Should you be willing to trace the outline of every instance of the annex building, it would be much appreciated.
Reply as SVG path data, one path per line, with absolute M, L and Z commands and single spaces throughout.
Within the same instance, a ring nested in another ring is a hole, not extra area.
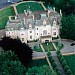
M 39 40 L 40 42 L 44 42 L 47 41 L 51 42 L 53 37 L 58 37 L 59 35 L 59 31 L 61 23 L 61 18 L 62 14 L 60 9 L 60 14 L 55 11 L 55 8 L 52 9 L 52 10 L 48 8 L 48 10 L 38 11 L 36 11 L 32 12 L 29 8 L 28 10 L 24 10 L 24 14 L 20 14 L 13 16 L 9 16 L 9 19 L 6 26 L 6 36 L 9 36 L 14 39 L 15 38 L 19 38 L 24 44 L 24 42 L 27 43 L 28 41 Z

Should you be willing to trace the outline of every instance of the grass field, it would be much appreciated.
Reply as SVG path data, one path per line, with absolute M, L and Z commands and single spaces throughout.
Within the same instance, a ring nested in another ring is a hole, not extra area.
M 64 56 L 64 57 L 66 61 L 73 73 L 75 75 L 75 55 L 70 55 L 68 56 Z
M 42 10 L 44 10 L 42 6 L 41 5 L 41 4 L 34 2 L 25 2 L 27 3 L 22 3 L 16 6 L 18 13 L 22 14 L 23 13 L 25 12 L 23 11 L 29 9 L 29 5 L 30 6 L 30 10 L 33 11 L 39 10 L 37 11 Z
M 41 59 L 39 60 L 32 60 L 32 62 L 30 62 L 29 67 L 37 66 L 38 67 L 45 65 L 49 65 L 48 64 L 46 59 Z
M 0 29 L 4 29 L 7 22 L 8 21 L 8 17 L 12 15 L 15 15 L 13 8 L 14 7 L 8 7 L 10 8 L 6 8 L 0 11 Z

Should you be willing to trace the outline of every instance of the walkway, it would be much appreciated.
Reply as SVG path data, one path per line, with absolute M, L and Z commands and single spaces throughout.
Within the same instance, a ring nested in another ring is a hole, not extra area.
M 51 70 L 52 70 L 52 74 L 55 75 L 56 75 L 56 74 L 53 69 L 53 67 L 52 67 L 47 55 L 41 43 L 40 46 L 42 48 L 42 52 L 43 51 L 47 61 Z
M 56 51 L 55 51 L 53 55 L 51 52 L 51 54 L 53 57 L 58 67 L 61 72 L 62 75 L 66 75 L 64 70 L 58 58 L 56 53 L 57 49 L 56 45 L 52 42 L 53 45 Z M 54 57 L 54 55 L 55 55 L 55 56 Z
M 53 57 L 58 67 L 61 72 L 62 75 L 66 75 L 62 66 L 57 56 L 55 56 L 52 54 Z M 55 54 L 57 55 L 56 52 Z

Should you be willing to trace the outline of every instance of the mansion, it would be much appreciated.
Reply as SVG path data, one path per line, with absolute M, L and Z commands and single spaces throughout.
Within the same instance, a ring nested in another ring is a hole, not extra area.
M 19 14 L 14 16 L 9 16 L 9 19 L 5 28 L 6 36 L 8 36 L 14 39 L 15 37 L 16 39 L 19 38 L 23 43 L 27 43 L 28 41 L 39 40 L 40 42 L 44 42 L 47 41 L 51 42 L 53 37 L 55 37 L 53 38 L 59 37 L 59 33 L 61 22 L 61 20 L 62 14 L 60 9 L 60 14 L 55 11 L 55 8 L 52 9 L 52 10 L 48 8 L 48 10 L 38 11 L 36 11 L 32 12 L 29 8 L 28 10 L 24 10 L 24 13 L 23 14 Z

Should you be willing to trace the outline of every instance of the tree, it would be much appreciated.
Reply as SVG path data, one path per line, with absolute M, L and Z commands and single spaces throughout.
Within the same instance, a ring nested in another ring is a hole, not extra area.
M 71 16 L 63 16 L 62 18 L 62 22 L 61 20 L 62 24 L 61 35 L 62 38 L 65 38 L 75 40 L 75 35 L 74 37 L 75 33 L 75 29 L 74 31 L 75 27 L 75 16 L 73 15 L 69 15 Z
M 26 69 L 22 63 L 21 65 L 21 63 L 18 59 L 18 57 L 13 53 L 15 52 L 9 51 L 5 51 L 7 52 L 3 52 L 0 56 L 0 75 L 21 75 L 25 74 L 26 70 Z
M 26 66 L 28 65 L 28 64 L 32 59 L 32 54 L 33 52 L 31 48 L 26 44 L 21 42 L 20 40 L 14 39 L 7 37 L 3 37 L 1 41 L 0 40 L 0 45 L 5 51 L 10 50 L 14 51 L 17 56 L 18 56 L 20 61 Z
M 52 73 L 49 67 L 50 66 L 44 65 L 40 67 L 35 67 L 29 68 L 27 72 L 26 71 L 26 75 L 52 75 Z

